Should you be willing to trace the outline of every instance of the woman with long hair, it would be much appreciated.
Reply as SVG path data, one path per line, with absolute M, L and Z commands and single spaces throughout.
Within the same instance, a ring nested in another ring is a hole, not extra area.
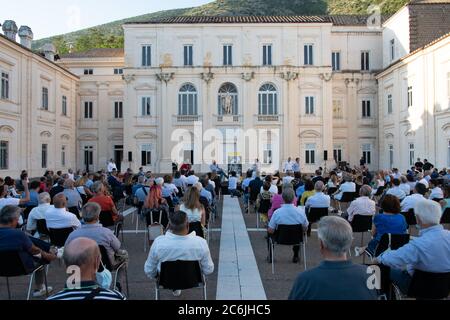
M 187 189 L 184 197 L 183 204 L 180 205 L 180 211 L 187 213 L 189 223 L 200 222 L 204 227 L 206 224 L 206 215 L 205 210 L 203 206 L 200 201 L 200 193 L 198 189 L 194 186 Z

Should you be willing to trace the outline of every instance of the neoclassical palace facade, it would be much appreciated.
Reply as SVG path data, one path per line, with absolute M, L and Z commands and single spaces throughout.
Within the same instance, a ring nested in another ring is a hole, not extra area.
M 71 168 L 97 170 L 105 167 L 108 159 L 113 158 L 123 169 L 144 167 L 155 172 L 170 172 L 172 160 L 193 162 L 197 171 L 206 171 L 213 158 L 224 164 L 237 159 L 249 167 L 257 156 L 265 169 L 278 167 L 289 157 L 300 157 L 303 172 L 311 172 L 319 166 L 333 166 L 335 160 L 357 165 L 363 156 L 371 169 L 398 167 L 404 171 L 416 157 L 427 158 L 440 167 L 450 166 L 450 60 L 448 3 L 426 4 L 410 4 L 377 26 L 377 17 L 341 16 L 291 17 L 184 17 L 124 25 L 125 49 L 100 49 L 64 55 L 55 63 L 27 49 L 25 39 L 21 45 L 14 43 L 4 27 L 5 35 L 0 37 L 0 69 L 7 77 L 9 95 L 0 99 L 0 175 L 15 174 L 23 167 L 40 176 L 47 167 L 57 169 Z M 238 129 L 236 137 L 209 138 L 210 128 L 223 133 Z M 257 143 L 248 138 L 247 148 L 236 147 L 238 140 L 251 135 L 252 130 L 259 133 Z M 194 140 L 178 139 L 178 133 L 184 132 Z M 215 146 L 215 152 L 205 152 L 209 144 Z M 418 30 L 428 30 L 422 35 Z

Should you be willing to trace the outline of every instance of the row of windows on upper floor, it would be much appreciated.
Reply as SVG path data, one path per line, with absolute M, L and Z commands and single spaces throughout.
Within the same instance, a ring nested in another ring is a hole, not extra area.
M 94 75 L 94 69 L 92 68 L 87 68 L 83 70 L 83 74 L 86 75 Z M 113 70 L 113 74 L 116 75 L 123 75 L 123 68 L 114 68 Z

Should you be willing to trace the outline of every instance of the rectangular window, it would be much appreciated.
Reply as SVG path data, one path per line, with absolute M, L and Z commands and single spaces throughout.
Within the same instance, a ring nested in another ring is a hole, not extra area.
M 370 118 L 371 116 L 371 104 L 370 100 L 363 100 L 362 103 L 362 118 Z
M 9 99 L 9 74 L 5 72 L 2 72 L 1 75 L 1 99 Z
M 86 102 L 88 101 L 84 102 L 84 118 L 87 119 L 92 119 L 93 117 L 93 102 Z
M 114 74 L 117 75 L 122 75 L 123 73 L 123 69 L 121 68 L 114 68 Z
M 84 149 L 84 165 L 87 167 L 93 165 L 93 151 L 94 147 L 92 146 L 85 146 Z
M 42 89 L 42 106 L 41 106 L 43 110 L 48 110 L 49 104 L 49 97 L 48 88 L 44 87 Z
M 304 65 L 313 65 L 314 61 L 313 60 L 313 45 L 311 44 L 308 44 L 304 45 Z
M 392 114 L 393 112 L 393 98 L 392 94 L 388 94 L 387 101 L 387 110 L 388 114 Z
M 121 101 L 118 101 L 114 102 L 114 118 L 117 119 L 122 119 L 123 117 L 123 102 Z
M 149 97 L 142 97 L 141 104 L 141 115 L 144 116 L 151 116 L 151 98 Z
M 223 65 L 226 66 L 231 66 L 233 62 L 232 59 L 232 45 L 224 45 L 223 48 Z
M 93 75 L 93 69 L 84 69 L 84 75 Z
M 8 160 L 9 152 L 9 142 L 7 141 L 0 141 L 0 170 L 7 170 L 8 168 L 8 164 L 9 158 Z
M 369 51 L 362 51 L 361 54 L 361 71 L 369 71 L 370 69 L 369 55 Z
M 41 168 L 45 169 L 46 167 L 47 169 L 48 153 L 48 145 L 46 144 L 42 144 L 41 147 Z
M 391 39 L 390 42 L 390 59 L 392 62 L 395 58 L 395 39 Z
M 272 45 L 263 45 L 263 65 L 266 66 L 271 66 L 272 64 Z
M 147 67 L 151 66 L 151 46 L 149 45 L 144 45 L 146 46 L 142 46 L 142 66 Z
M 64 167 L 66 166 L 66 146 L 62 146 L 61 149 L 61 166 Z
M 362 147 L 363 158 L 366 164 L 370 165 L 371 163 L 372 156 L 371 153 L 372 150 L 370 149 L 372 148 L 371 144 L 363 144 Z
M 415 144 L 413 143 L 409 143 L 409 165 L 411 166 L 415 165 Z
M 311 164 L 315 164 L 315 159 L 316 145 L 314 144 L 307 144 L 305 148 L 305 163 L 311 165 Z
M 413 88 L 412 86 L 408 86 L 407 91 L 407 104 L 408 108 L 412 107 L 413 105 Z
M 389 145 L 388 147 L 389 157 L 389 165 L 391 169 L 394 167 L 394 147 L 393 145 Z
M 263 156 L 263 163 L 266 164 L 272 164 L 272 144 L 266 144 L 264 145 Z
M 184 66 L 193 66 L 193 45 L 185 45 L 184 48 Z
M 341 70 L 340 61 L 340 52 L 332 52 L 332 70 L 335 71 L 339 71 Z
M 342 162 L 342 146 L 340 145 L 336 145 L 334 147 L 333 154 L 333 158 L 337 163 Z
M 67 116 L 67 98 L 66 96 L 62 96 L 62 114 L 63 116 Z
M 310 96 L 306 97 L 305 98 L 305 114 L 309 115 L 313 115 L 315 113 L 314 106 L 315 108 L 314 101 L 314 97 Z
M 144 166 L 150 166 L 152 163 L 152 145 L 142 145 L 141 150 L 141 165 Z

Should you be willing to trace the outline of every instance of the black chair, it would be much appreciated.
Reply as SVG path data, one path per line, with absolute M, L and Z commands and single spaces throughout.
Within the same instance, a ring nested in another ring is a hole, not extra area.
M 331 196 L 332 195 L 339 189 L 336 187 L 330 187 L 332 188 L 328 188 L 327 193 L 327 194 Z
M 405 218 L 407 225 L 408 223 L 408 225 L 410 229 L 412 225 L 413 226 L 417 225 L 417 221 L 415 216 L 414 209 L 411 209 L 407 212 L 403 212 L 401 213 Z
M 202 272 L 200 265 L 198 261 L 173 261 L 169 262 L 163 262 L 161 265 L 161 270 L 156 279 L 155 292 L 155 299 L 160 300 L 160 289 L 176 291 L 177 290 L 186 290 L 195 288 L 199 288 L 203 289 L 203 296 L 204 300 L 207 300 L 207 292 L 206 279 Z
M 441 219 L 441 224 L 450 224 L 450 208 L 447 208 L 444 212 Z
M 269 253 L 270 259 L 272 266 L 272 274 L 275 274 L 274 263 L 274 253 L 275 245 L 300 246 L 300 250 L 302 250 L 305 270 L 307 269 L 306 254 L 306 248 L 304 240 L 304 233 L 302 225 L 278 225 L 277 229 L 273 235 L 269 237 Z
M 419 300 L 436 300 L 445 299 L 449 296 L 450 290 L 450 272 L 444 273 L 433 273 L 415 270 L 410 286 L 408 293 L 408 297 L 415 298 Z
M 361 238 L 360 247 L 363 247 L 364 243 L 364 235 L 371 232 L 373 220 L 373 216 L 367 216 L 357 214 L 353 216 L 353 219 L 351 223 L 352 229 L 354 233 L 359 233 L 361 234 Z M 366 257 L 364 254 L 363 256 L 363 263 L 365 263 L 365 259 Z
M 195 231 L 197 236 L 204 238 L 205 238 L 203 227 L 201 223 L 202 222 L 193 222 L 189 224 L 189 234 Z
M 106 228 L 114 226 L 115 224 L 113 217 L 113 213 L 110 211 L 101 211 L 99 218 L 100 224 L 102 224 L 102 226 Z
M 80 212 L 79 208 L 77 207 L 69 207 L 67 210 L 71 213 L 75 215 L 76 215 L 79 220 L 81 219 Z
M 50 234 L 48 229 L 47 227 L 46 220 L 44 219 L 40 219 L 36 221 L 37 231 L 39 233 L 40 237 L 49 237 Z
M 117 290 L 117 280 L 119 271 L 124 268 L 125 270 L 126 287 L 128 298 L 130 295 L 129 290 L 128 271 L 127 266 L 127 262 L 125 261 L 121 262 L 118 266 L 113 267 L 109 256 L 107 251 L 105 247 L 101 245 L 99 245 L 99 247 L 101 255 L 102 263 L 99 268 L 99 272 L 103 271 L 103 266 L 113 274 L 113 282 L 114 290 Z
M 375 257 L 377 257 L 387 250 L 389 249 L 394 250 L 398 249 L 409 243 L 410 238 L 410 234 L 384 234 L 381 238 L 379 242 L 375 251 Z
M 24 224 L 27 221 L 30 213 L 36 206 L 28 206 L 24 207 L 24 208 L 22 212 L 22 215 L 24 220 Z
M 64 247 L 68 237 L 73 232 L 73 228 L 69 228 L 55 229 L 49 228 L 49 235 L 51 244 L 55 246 L 60 248 Z
M 45 270 L 46 265 L 41 265 L 37 267 L 32 270 L 28 270 L 24 264 L 19 251 L 0 251 L 0 277 L 5 277 L 6 279 L 8 295 L 8 299 L 11 300 L 11 295 L 9 282 L 9 278 L 15 277 L 26 276 L 30 276 L 27 295 L 27 300 L 30 300 L 31 292 L 32 288 L 33 280 L 35 276 L 36 272 L 43 270 L 44 274 L 45 287 L 48 288 L 47 283 L 47 276 Z M 48 290 L 47 295 L 48 297 Z
M 307 234 L 309 236 L 311 235 L 312 225 L 314 223 L 318 222 L 322 218 L 329 215 L 329 208 L 306 208 L 306 213 L 309 223 Z
M 349 204 L 350 203 L 356 199 L 356 195 L 355 192 L 344 192 L 342 195 L 341 200 L 338 200 L 339 208 L 339 212 L 340 210 L 341 214 L 346 211 Z M 343 206 L 344 204 L 345 206 L 345 210 L 342 210 Z
M 259 206 L 256 211 L 256 215 L 257 221 L 256 222 L 257 229 L 259 229 L 260 219 L 260 215 L 261 213 L 268 214 L 268 213 L 272 206 L 272 202 L 271 199 L 262 199 L 259 204 Z

